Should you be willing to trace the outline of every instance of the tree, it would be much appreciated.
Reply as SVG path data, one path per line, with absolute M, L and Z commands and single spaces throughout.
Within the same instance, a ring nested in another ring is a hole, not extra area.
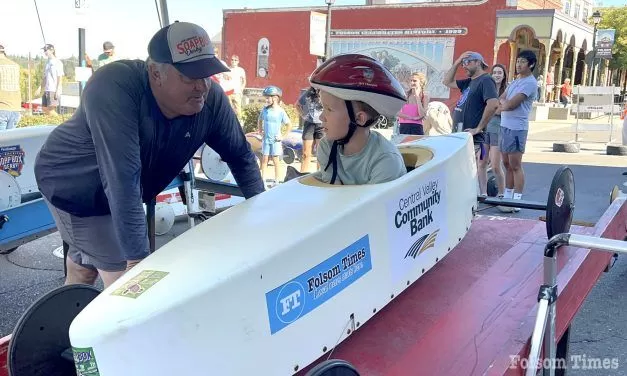
M 33 60 L 30 71 L 31 77 L 30 85 L 32 100 L 35 96 L 36 90 L 40 87 L 43 76 L 44 64 L 44 60 Z M 28 66 L 26 63 L 26 67 L 20 67 L 20 71 L 21 75 L 20 80 L 21 97 L 23 102 L 27 102 L 29 99 L 29 86 L 28 88 L 29 74 Z
M 609 62 L 608 68 L 613 72 L 617 73 L 614 77 L 612 84 L 616 84 L 623 87 L 623 93 L 627 88 L 627 7 L 610 7 L 597 9 L 601 12 L 602 18 L 600 23 L 597 29 L 615 29 L 615 40 L 612 52 L 612 58 Z
M 615 41 L 613 49 L 613 57 L 610 61 L 609 67 L 612 69 L 624 69 L 627 65 L 627 7 L 613 7 L 609 8 L 602 8 L 598 9 L 602 15 L 602 19 L 597 29 L 615 29 Z
M 35 93 L 36 91 L 41 85 L 46 60 L 41 56 L 37 56 L 31 59 L 30 67 L 31 81 L 31 91 L 32 99 L 36 98 Z M 9 58 L 19 64 L 21 73 L 20 80 L 20 88 L 23 102 L 28 102 L 28 91 L 29 61 L 28 56 L 9 56 Z M 63 82 L 71 82 L 75 81 L 75 68 L 78 64 L 78 59 L 75 57 L 71 57 L 67 59 L 61 59 L 64 67 L 64 73 Z

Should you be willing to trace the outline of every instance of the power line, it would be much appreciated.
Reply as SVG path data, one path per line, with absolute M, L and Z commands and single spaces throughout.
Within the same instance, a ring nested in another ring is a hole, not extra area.
M 40 29 L 41 31 L 44 44 L 45 46 L 46 42 L 42 25 L 40 17 L 36 0 L 33 0 L 36 10 L 38 18 Z
M 163 26 L 158 4 L 157 0 L 155 0 L 155 5 L 159 21 L 160 28 L 164 27 Z

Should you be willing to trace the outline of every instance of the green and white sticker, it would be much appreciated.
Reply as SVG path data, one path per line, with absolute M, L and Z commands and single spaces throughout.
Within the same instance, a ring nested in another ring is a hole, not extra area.
M 167 275 L 169 274 L 168 272 L 149 270 L 144 270 L 134 277 L 112 292 L 111 295 L 131 298 L 135 299 L 144 293 Z
M 100 376 L 98 368 L 94 354 L 93 348 L 78 348 L 72 347 L 75 365 L 77 372 L 77 376 Z

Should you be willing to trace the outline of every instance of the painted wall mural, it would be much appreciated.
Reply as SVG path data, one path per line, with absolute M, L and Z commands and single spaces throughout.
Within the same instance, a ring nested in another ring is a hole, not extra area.
M 331 37 L 331 55 L 351 53 L 358 53 L 374 57 L 385 65 L 407 89 L 411 73 L 422 72 L 427 76 L 427 90 L 431 98 L 449 99 L 451 90 L 442 83 L 443 76 L 453 63 L 455 41 L 455 37 L 425 37 L 403 38 L 370 38 L 366 37 L 352 38 L 337 38 Z

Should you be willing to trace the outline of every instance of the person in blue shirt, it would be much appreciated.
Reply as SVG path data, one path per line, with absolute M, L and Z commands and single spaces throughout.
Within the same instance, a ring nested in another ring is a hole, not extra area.
M 259 132 L 262 136 L 262 151 L 261 172 L 262 178 L 265 182 L 268 161 L 271 156 L 275 172 L 275 184 L 281 181 L 280 177 L 280 158 L 283 154 L 282 145 L 282 134 L 281 130 L 284 125 L 288 127 L 285 134 L 289 134 L 291 130 L 291 122 L 286 112 L 281 105 L 282 90 L 275 86 L 269 86 L 264 89 L 263 94 L 266 98 L 267 104 L 260 113 L 258 120 L 258 124 Z
M 84 90 L 79 108 L 70 119 L 52 131 L 36 158 L 35 173 L 38 186 L 51 211 L 63 241 L 69 245 L 66 284 L 93 284 L 99 274 L 106 287 L 150 253 L 143 203 L 149 203 L 177 176 L 203 143 L 214 149 L 229 166 L 245 197 L 250 198 L 264 191 L 256 160 L 226 95 L 218 85 L 212 83 L 210 76 L 229 70 L 215 57 L 213 47 L 206 31 L 197 25 L 184 22 L 176 22 L 157 31 L 148 45 L 148 60 L 119 60 L 103 66 L 93 74 Z

